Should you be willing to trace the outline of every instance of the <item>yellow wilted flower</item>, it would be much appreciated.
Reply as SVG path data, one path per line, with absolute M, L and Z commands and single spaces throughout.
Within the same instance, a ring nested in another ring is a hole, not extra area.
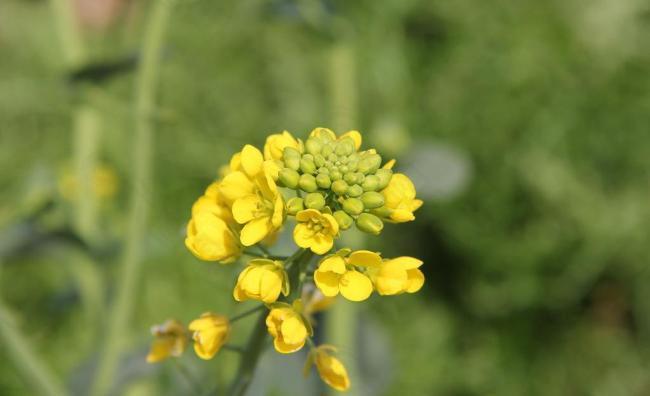
M 344 256 L 349 250 L 342 255 L 338 253 L 333 255 L 328 256 L 322 260 L 314 274 L 314 280 L 316 285 L 322 292 L 325 296 L 334 297 L 340 293 L 347 299 L 351 301 L 362 301 L 368 298 L 374 289 L 371 280 L 364 274 L 354 267 L 379 267 L 381 263 L 381 259 L 378 254 L 368 251 L 358 251 L 351 253 L 348 259 Z
M 385 206 L 389 211 L 389 218 L 395 222 L 399 223 L 411 221 L 415 219 L 413 212 L 419 208 L 423 204 L 422 200 L 416 199 L 416 191 L 413 183 L 405 174 L 397 173 L 392 176 L 387 187 L 381 192 L 385 199 Z
M 241 247 L 238 237 L 231 227 L 228 222 L 231 221 L 230 213 L 227 207 L 220 205 L 215 197 L 204 195 L 197 200 L 192 209 L 192 218 L 187 226 L 187 232 L 185 242 L 186 247 L 197 257 L 204 260 L 211 261 L 231 262 L 241 254 Z
M 326 296 L 313 284 L 305 284 L 302 291 L 301 298 L 303 302 L 303 314 L 311 320 L 311 316 L 316 313 L 327 309 L 335 302 L 335 298 Z
M 227 317 L 207 312 L 201 315 L 200 318 L 193 321 L 189 324 L 189 330 L 193 332 L 192 337 L 194 341 L 194 349 L 196 353 L 201 359 L 208 360 L 215 356 L 220 349 L 226 342 L 230 332 L 230 325 Z
M 394 295 L 404 293 L 414 293 L 420 290 L 424 283 L 424 275 L 418 268 L 424 263 L 420 260 L 415 258 L 403 256 L 397 258 L 386 260 L 378 267 L 374 267 L 369 270 L 369 274 L 373 282 L 378 293 L 382 295 Z
M 232 213 L 235 220 L 240 224 L 244 225 L 241 231 L 240 240 L 244 246 L 251 246 L 267 237 L 280 228 L 284 220 L 284 201 L 271 175 L 273 164 L 264 162 L 261 152 L 256 148 L 250 145 L 246 145 L 241 152 L 240 163 L 236 167 L 240 169 L 228 174 L 220 184 L 219 191 L 227 202 L 232 202 Z
M 185 350 L 187 343 L 187 333 L 183 325 L 178 321 L 174 319 L 170 319 L 161 325 L 156 325 L 151 328 L 151 332 L 154 337 L 150 350 L 146 358 L 147 363 L 155 363 L 166 359 L 171 356 L 176 357 L 180 356 Z
M 312 350 L 305 365 L 304 371 L 306 376 L 307 375 L 312 365 L 315 363 L 319 375 L 324 382 L 334 389 L 340 391 L 347 391 L 350 386 L 349 376 L 345 367 L 341 361 L 333 355 L 336 350 L 332 345 L 321 345 Z
M 303 347 L 308 337 L 312 335 L 311 327 L 308 322 L 301 314 L 301 303 L 299 299 L 291 305 L 284 303 L 275 303 L 271 305 L 271 309 L 266 319 L 266 324 L 269 332 L 274 339 L 274 347 L 278 352 L 286 354 L 298 351 Z
M 233 293 L 235 300 L 240 301 L 244 301 L 248 299 L 253 299 L 262 301 L 268 304 L 276 301 L 281 293 L 286 296 L 289 292 L 289 283 L 287 274 L 283 266 L 282 262 L 265 259 L 255 259 L 250 261 L 248 267 L 241 272 Z
M 300 150 L 302 145 L 300 140 L 295 138 L 288 131 L 284 131 L 281 133 L 269 135 L 266 140 L 264 148 L 264 158 L 267 160 L 282 160 L 284 147 L 289 147 Z
M 303 248 L 310 248 L 314 253 L 322 255 L 326 253 L 333 247 L 334 239 L 338 234 L 339 230 L 339 225 L 332 215 L 313 209 L 307 209 L 301 211 L 296 214 L 296 219 L 298 223 L 295 228 L 293 234 L 294 239 L 297 245 Z

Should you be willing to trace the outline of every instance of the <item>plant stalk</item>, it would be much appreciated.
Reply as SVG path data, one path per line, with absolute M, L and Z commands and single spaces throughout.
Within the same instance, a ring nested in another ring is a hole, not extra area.
M 130 209 L 125 251 L 117 284 L 118 288 L 116 297 L 109 314 L 108 328 L 103 353 L 100 360 L 91 391 L 91 395 L 102 396 L 109 393 L 119 358 L 122 353 L 134 302 L 137 297 L 135 291 L 140 270 L 140 265 L 148 215 L 148 205 L 151 195 L 152 163 L 152 116 L 154 109 L 155 90 L 159 72 L 159 63 L 164 30 L 168 22 L 173 0 L 158 0 L 153 4 L 153 8 L 145 33 L 142 49 L 142 58 L 136 78 L 135 121 L 135 128 L 133 148 L 133 176 L 130 200 Z

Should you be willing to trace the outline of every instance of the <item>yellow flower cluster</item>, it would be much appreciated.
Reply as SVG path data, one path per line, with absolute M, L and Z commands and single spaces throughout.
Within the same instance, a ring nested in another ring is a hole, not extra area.
M 361 149 L 363 136 L 357 131 L 349 131 L 339 136 L 327 128 L 315 128 L 304 142 L 286 131 L 268 136 L 262 150 L 246 144 L 221 171 L 221 177 L 210 185 L 193 205 L 185 242 L 188 249 L 199 259 L 231 264 L 242 255 L 252 257 L 239 274 L 232 294 L 236 301 L 257 300 L 268 310 L 263 322 L 276 350 L 284 354 L 297 352 L 307 344 L 311 349 L 306 366 L 307 370 L 314 365 L 322 379 L 334 389 L 342 391 L 350 387 L 347 371 L 331 346 L 313 344 L 314 313 L 329 306 L 339 294 L 349 301 L 365 301 L 375 292 L 382 296 L 417 292 L 424 285 L 424 275 L 419 269 L 423 261 L 411 257 L 383 258 L 379 253 L 366 250 L 333 249 L 341 233 L 353 227 L 372 235 L 380 234 L 386 223 L 401 223 L 415 220 L 414 212 L 422 205 L 411 180 L 405 175 L 393 172 L 394 160 L 384 162 L 375 149 Z M 211 359 L 227 341 L 232 323 L 240 317 L 230 319 L 213 313 L 206 313 L 190 323 L 187 330 L 175 320 L 153 328 L 155 339 L 147 360 L 155 363 L 171 356 L 179 356 L 191 338 L 196 354 L 203 359 Z M 293 223 L 293 240 L 299 249 L 291 256 L 275 256 L 267 251 L 285 225 Z

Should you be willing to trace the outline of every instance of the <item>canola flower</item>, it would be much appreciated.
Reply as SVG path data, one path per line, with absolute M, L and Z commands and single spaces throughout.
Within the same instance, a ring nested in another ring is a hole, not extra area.
M 354 228 L 370 235 L 380 235 L 386 223 L 404 223 L 415 219 L 414 213 L 422 204 L 410 179 L 402 173 L 394 173 L 395 159 L 386 161 L 374 148 L 362 149 L 362 135 L 354 130 L 338 135 L 328 128 L 315 128 L 304 141 L 286 131 L 268 136 L 262 149 L 246 144 L 220 171 L 220 177 L 211 183 L 193 205 L 185 239 L 186 248 L 198 259 L 230 265 L 242 260 L 244 265 L 233 287 L 232 296 L 238 302 L 256 300 L 262 304 L 233 317 L 207 312 L 191 322 L 186 329 L 179 321 L 171 320 L 153 329 L 154 339 L 147 361 L 153 363 L 181 355 L 189 342 L 193 342 L 195 353 L 202 359 L 211 359 L 225 348 L 235 322 L 257 311 L 262 311 L 247 346 L 229 348 L 242 353 L 241 366 L 229 393 L 242 394 L 250 382 L 257 361 L 265 345 L 264 338 L 270 336 L 275 350 L 283 355 L 310 348 L 305 368 L 307 374 L 314 365 L 323 382 L 338 391 L 346 391 L 351 385 L 345 365 L 336 355 L 335 346 L 315 344 L 313 326 L 317 325 L 314 315 L 332 305 L 338 295 L 350 301 L 361 302 L 374 295 L 387 296 L 418 292 L 425 282 L 420 259 L 410 257 L 385 258 L 378 252 L 335 247 L 342 233 Z M 267 251 L 283 230 L 289 230 L 298 249 L 291 256 L 274 256 Z

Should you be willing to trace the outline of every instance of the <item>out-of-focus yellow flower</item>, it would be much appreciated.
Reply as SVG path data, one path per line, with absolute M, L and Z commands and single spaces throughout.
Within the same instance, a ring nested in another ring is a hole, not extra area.
M 235 300 L 240 301 L 244 301 L 248 299 L 253 299 L 262 301 L 268 304 L 276 301 L 281 293 L 286 296 L 289 292 L 289 284 L 288 277 L 282 262 L 265 259 L 255 259 L 250 261 L 248 267 L 243 270 L 240 274 L 233 293 Z
M 230 325 L 227 317 L 208 312 L 201 315 L 200 318 L 193 321 L 189 324 L 189 330 L 193 332 L 192 337 L 194 341 L 194 349 L 196 353 L 201 359 L 208 360 L 215 356 L 220 349 L 227 341 L 230 331 Z
M 398 223 L 411 221 L 415 219 L 413 212 L 419 208 L 423 204 L 422 200 L 416 199 L 416 191 L 413 183 L 406 175 L 399 173 L 395 173 L 392 177 L 387 187 L 382 192 L 385 199 L 385 206 L 389 211 L 390 215 L 390 219 Z
M 277 351 L 284 354 L 295 352 L 301 349 L 304 345 L 307 339 L 312 333 L 312 329 L 308 322 L 302 315 L 301 301 L 298 299 L 291 305 L 284 303 L 275 303 L 271 305 L 271 309 L 266 319 L 266 324 L 269 332 L 274 339 L 274 346 Z
M 281 133 L 269 135 L 266 140 L 264 148 L 264 158 L 267 160 L 282 160 L 284 147 L 290 147 L 300 151 L 302 149 L 302 145 L 300 141 L 292 136 L 288 131 L 284 131 Z
M 219 191 L 226 202 L 232 202 L 232 213 L 235 220 L 240 224 L 244 225 L 240 234 L 240 241 L 245 246 L 250 246 L 262 240 L 280 228 L 284 220 L 284 202 L 282 196 L 279 192 L 271 174 L 273 166 L 272 161 L 265 163 L 261 152 L 256 148 L 247 144 L 243 149 L 240 156 L 240 164 L 233 166 L 240 169 L 227 175 L 220 184 Z
M 355 267 L 379 267 L 381 264 L 381 257 L 376 253 L 363 250 L 354 252 L 347 258 L 337 253 L 326 257 L 322 260 L 314 274 L 314 280 L 316 285 L 326 297 L 333 297 L 339 294 L 351 301 L 362 301 L 367 299 L 371 294 L 373 290 L 373 286 L 371 280 L 363 273 L 357 270 Z
M 155 363 L 166 359 L 171 356 L 176 357 L 180 356 L 185 350 L 187 343 L 187 333 L 183 325 L 175 319 L 171 319 L 160 325 L 153 326 L 150 331 L 154 337 L 150 350 L 146 358 L 147 363 Z
M 313 209 L 308 209 L 300 211 L 296 215 L 296 219 L 298 223 L 294 229 L 293 236 L 297 245 L 303 248 L 309 248 L 315 253 L 321 255 L 327 253 L 332 247 L 334 242 L 334 238 L 337 237 L 339 230 L 339 225 L 332 215 Z
M 311 316 L 316 313 L 327 309 L 335 302 L 335 298 L 326 296 L 314 285 L 309 283 L 302 286 L 303 288 L 301 298 L 303 302 L 303 314 L 311 320 Z
M 192 218 L 187 226 L 187 232 L 185 242 L 186 247 L 198 258 L 209 261 L 231 262 L 237 258 L 241 253 L 241 247 L 238 237 L 231 227 L 231 221 L 230 212 L 227 207 L 220 205 L 215 197 L 204 195 L 197 200 L 193 206 L 192 211 Z
M 93 171 L 91 176 L 92 192 L 95 197 L 101 199 L 108 199 L 112 198 L 117 194 L 119 183 L 118 178 L 113 168 L 106 165 L 98 165 Z M 77 177 L 71 169 L 66 169 L 63 174 L 59 179 L 58 186 L 60 194 L 67 200 L 72 201 L 78 199 L 79 189 Z
M 334 389 L 340 391 L 347 391 L 350 386 L 349 376 L 345 367 L 341 361 L 333 355 L 336 350 L 332 345 L 321 345 L 312 350 L 309 355 L 304 370 L 306 376 L 314 363 L 315 363 L 319 375 L 324 382 Z
M 403 293 L 415 293 L 421 289 L 425 281 L 424 274 L 418 269 L 423 263 L 420 259 L 404 256 L 397 258 L 386 260 L 378 267 L 370 268 L 369 274 L 373 282 L 378 293 L 382 295 L 395 295 Z

